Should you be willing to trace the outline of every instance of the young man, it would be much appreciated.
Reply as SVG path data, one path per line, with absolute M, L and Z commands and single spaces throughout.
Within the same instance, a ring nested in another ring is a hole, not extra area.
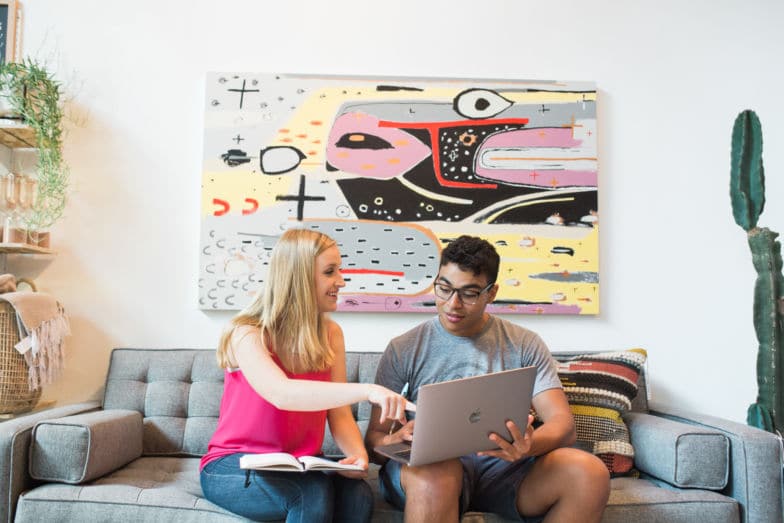
M 507 423 L 511 441 L 494 434 L 488 436 L 500 449 L 413 468 L 390 460 L 385 463 L 379 474 L 380 488 L 387 501 L 404 510 L 406 521 L 455 522 L 467 510 L 494 512 L 508 519 L 527 521 L 596 522 L 600 520 L 609 495 L 609 473 L 602 461 L 589 453 L 569 447 L 576 439 L 574 423 L 551 356 L 543 341 L 533 332 L 484 311 L 496 296 L 499 257 L 491 243 L 477 237 L 460 236 L 443 250 L 434 287 L 438 316 L 390 341 L 378 368 L 376 383 L 397 391 L 409 384 L 409 399 L 415 402 L 420 385 L 532 365 L 538 367 L 532 405 L 544 423 L 534 430 L 529 416 L 528 427 L 518 427 L 511 421 Z M 370 453 L 375 446 L 412 440 L 414 420 L 393 431 L 391 421 L 379 422 L 379 409 L 374 406 L 365 441 Z

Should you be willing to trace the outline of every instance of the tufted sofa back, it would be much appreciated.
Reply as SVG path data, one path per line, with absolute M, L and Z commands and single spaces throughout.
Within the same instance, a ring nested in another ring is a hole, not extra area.
M 217 367 L 214 350 L 200 349 L 147 349 L 117 348 L 112 351 L 103 402 L 103 409 L 125 409 L 136 410 L 142 414 L 144 427 L 143 455 L 200 456 L 206 452 L 208 442 L 216 427 L 223 387 L 223 371 Z M 374 352 L 358 353 L 347 353 L 347 381 L 372 383 L 381 353 Z M 370 405 L 364 402 L 352 406 L 352 411 L 364 431 L 370 412 Z M 327 430 L 324 447 L 326 454 L 339 452 Z
M 144 426 L 143 455 L 200 456 L 206 452 L 208 442 L 216 427 L 223 387 L 223 371 L 217 367 L 214 350 L 202 349 L 145 349 L 119 348 L 112 352 L 104 393 L 103 409 L 134 409 L 142 414 Z M 348 382 L 374 382 L 377 365 L 381 356 L 381 352 L 346 352 L 347 378 Z M 352 411 L 363 433 L 367 426 L 370 412 L 370 404 L 363 402 L 352 406 Z M 633 403 L 633 411 L 647 411 L 645 375 L 641 375 L 639 386 L 639 393 Z M 327 454 L 339 453 L 327 429 L 323 451 Z M 554 352 L 556 359 L 577 354 Z
M 142 414 L 144 426 L 143 451 L 144 455 L 200 456 L 206 452 L 208 442 L 216 427 L 223 387 L 223 371 L 217 367 L 214 350 L 182 349 L 130 349 L 122 348 L 112 351 L 103 402 L 103 409 L 125 409 L 136 410 Z

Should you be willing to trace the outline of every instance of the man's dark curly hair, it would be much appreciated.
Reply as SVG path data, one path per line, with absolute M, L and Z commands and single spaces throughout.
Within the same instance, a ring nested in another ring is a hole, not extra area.
M 486 274 L 489 283 L 496 282 L 500 262 L 500 258 L 494 246 L 484 239 L 474 236 L 462 235 L 448 244 L 441 254 L 440 267 L 454 262 L 462 271 L 472 271 L 474 275 Z

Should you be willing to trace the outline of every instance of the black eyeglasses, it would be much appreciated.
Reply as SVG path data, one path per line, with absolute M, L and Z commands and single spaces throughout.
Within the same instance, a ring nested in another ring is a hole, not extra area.
M 480 290 L 470 289 L 456 289 L 443 283 L 437 282 L 434 285 L 434 292 L 437 297 L 445 301 L 449 301 L 455 292 L 458 296 L 461 302 L 466 305 L 475 305 L 482 294 L 488 291 L 496 282 L 491 282 L 484 288 Z

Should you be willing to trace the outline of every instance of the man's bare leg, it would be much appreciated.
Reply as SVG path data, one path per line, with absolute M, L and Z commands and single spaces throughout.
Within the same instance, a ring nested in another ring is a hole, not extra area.
M 571 448 L 559 448 L 537 458 L 529 472 L 521 483 L 517 493 L 517 509 L 522 515 L 532 516 L 546 514 L 544 522 L 569 522 L 596 523 L 600 521 L 609 496 L 609 473 L 603 462 L 592 454 Z
M 401 485 L 406 495 L 405 518 L 406 523 L 424 522 L 431 523 L 446 522 L 453 523 L 459 520 L 459 499 L 462 491 L 463 477 L 463 469 L 460 461 L 456 459 L 423 466 L 415 467 L 404 466 L 401 471 Z

